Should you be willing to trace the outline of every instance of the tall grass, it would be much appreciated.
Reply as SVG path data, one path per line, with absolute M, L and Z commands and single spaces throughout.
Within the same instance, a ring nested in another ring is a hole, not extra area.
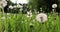
M 37 21 L 35 19 L 36 14 L 32 14 L 34 15 L 30 18 L 27 17 L 27 14 L 21 14 L 23 13 L 17 14 L 13 14 L 11 13 L 7 15 L 6 13 L 2 14 L 1 12 L 0 15 L 0 32 L 60 32 L 60 14 L 59 16 L 56 14 L 50 14 L 49 12 L 48 17 L 48 19 L 44 24 L 40 23 Z M 30 22 L 34 23 L 33 24 L 32 28 L 31 26 L 30 28 Z

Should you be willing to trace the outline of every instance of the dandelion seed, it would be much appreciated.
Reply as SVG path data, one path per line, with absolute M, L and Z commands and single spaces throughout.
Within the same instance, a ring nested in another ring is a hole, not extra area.
M 36 20 L 43 23 L 44 22 L 47 20 L 47 15 L 43 13 L 41 13 L 36 16 Z

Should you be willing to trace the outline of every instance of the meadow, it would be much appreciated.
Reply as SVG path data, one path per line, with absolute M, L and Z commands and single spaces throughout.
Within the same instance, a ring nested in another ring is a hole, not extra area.
M 59 15 L 55 13 L 47 13 L 49 14 L 46 13 L 48 17 L 48 20 L 44 23 L 43 24 L 35 20 L 37 14 L 33 13 L 32 15 L 33 16 L 29 18 L 28 19 L 27 14 L 23 14 L 20 12 L 19 14 L 7 13 L 8 14 L 0 12 L 0 32 L 60 32 L 60 13 Z M 32 26 L 31 27 L 30 22 L 32 22 Z

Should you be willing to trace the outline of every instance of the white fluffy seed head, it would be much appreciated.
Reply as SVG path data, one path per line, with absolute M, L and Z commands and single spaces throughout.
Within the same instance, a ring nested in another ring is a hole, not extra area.
M 5 0 L 1 0 L 0 2 L 0 6 L 5 7 L 7 5 L 7 1 Z
M 53 4 L 52 7 L 53 8 L 57 8 L 57 4 Z
M 40 22 L 45 22 L 47 19 L 47 15 L 43 13 L 41 13 L 36 16 L 36 20 Z

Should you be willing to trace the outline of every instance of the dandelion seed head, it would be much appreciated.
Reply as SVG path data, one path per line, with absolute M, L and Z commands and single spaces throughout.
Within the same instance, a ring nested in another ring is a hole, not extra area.
M 47 19 L 47 15 L 43 13 L 41 13 L 36 16 L 36 20 L 40 22 L 45 22 Z
M 57 8 L 57 4 L 53 4 L 52 7 L 53 8 Z
M 7 1 L 5 0 L 1 0 L 0 2 L 0 6 L 5 7 L 7 5 Z

